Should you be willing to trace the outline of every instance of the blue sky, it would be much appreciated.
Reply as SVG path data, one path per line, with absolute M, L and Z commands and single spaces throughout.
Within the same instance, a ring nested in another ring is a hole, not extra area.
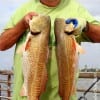
M 1 0 L 0 3 L 0 32 L 1 34 L 2 30 L 6 24 L 10 17 L 17 8 L 24 2 L 29 1 L 27 0 Z M 100 66 L 99 62 L 100 56 L 100 45 L 98 44 L 93 44 L 89 43 L 91 44 L 84 43 L 83 46 L 86 51 L 86 54 L 80 56 L 80 66 L 84 66 L 84 64 L 86 64 L 90 66 Z M 1 50 L 0 53 L 0 69 L 11 69 L 11 66 L 13 66 L 13 55 L 14 47 L 10 49 L 2 52 Z M 100 0 L 78 0 L 92 15 L 97 17 L 100 21 L 100 12 L 99 7 L 100 9 L 99 5 L 100 7 Z
M 7 21 L 8 21 L 10 17 L 19 6 L 20 8 L 21 4 L 22 4 L 27 1 L 29 0 L 1 0 L 0 3 L 1 1 L 0 6 L 0 30 L 1 32 Z
M 90 10 L 89 11 L 92 15 L 96 16 L 100 15 L 100 9 L 99 11 L 100 4 L 100 0 L 77 0 L 86 8 L 88 9 L 86 10 Z
M 80 54 L 80 63 L 79 61 L 80 68 L 83 68 L 85 64 L 86 66 L 87 64 L 87 66 L 95 68 L 95 67 L 100 68 L 100 44 L 96 43 L 88 43 L 84 42 L 86 43 L 82 43 L 82 47 L 85 51 L 85 54 Z
M 8 21 L 10 17 L 18 7 L 22 6 L 20 5 L 27 1 L 29 0 L 1 0 L 0 5 L 0 32 L 1 34 L 2 30 Z M 0 53 L 0 69 L 11 69 L 11 68 L 13 65 L 13 61 L 14 47 L 10 48 L 12 49 L 7 50 L 2 52 L 1 50 Z

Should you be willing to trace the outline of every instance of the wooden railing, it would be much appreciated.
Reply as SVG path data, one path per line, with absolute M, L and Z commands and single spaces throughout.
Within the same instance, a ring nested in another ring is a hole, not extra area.
M 1 76 L 0 81 L 0 100 L 5 99 L 11 100 L 11 96 L 12 90 L 11 88 L 12 82 L 13 71 L 9 71 L 5 70 L 4 71 L 0 71 L 0 78 Z M 8 87 L 5 89 L 1 86 L 4 84 Z M 6 96 L 2 96 L 2 93 L 6 93 L 7 95 Z M 5 77 L 6 77 L 6 80 L 2 78 Z
M 2 70 L 4 71 L 0 71 L 0 96 L 0 100 L 5 100 L 3 99 L 11 100 L 11 96 L 12 92 L 11 85 L 13 84 L 12 81 L 13 71 L 12 71 Z M 90 78 L 88 79 L 92 78 L 90 79 L 96 78 L 100 78 L 100 72 L 80 72 L 79 78 Z M 100 90 L 97 90 L 93 91 L 95 90 L 91 90 L 88 92 L 94 92 L 92 93 L 96 92 L 94 93 L 100 93 Z M 80 88 L 82 89 L 77 89 L 78 92 L 83 92 L 87 90 L 85 89 Z M 6 84 L 8 88 L 7 89 L 3 89 L 2 84 Z M 7 94 L 7 96 L 2 96 L 2 92 L 6 92 Z M 7 80 L 1 79 L 1 77 L 2 77 L 5 76 L 7 77 Z
M 80 72 L 79 78 L 92 79 L 93 79 L 97 78 L 99 82 L 100 78 L 100 72 Z M 89 92 L 94 93 L 100 93 L 100 89 L 96 90 L 91 90 L 90 88 Z M 82 88 L 78 88 L 77 91 L 80 92 L 84 92 L 88 90 L 83 88 Z M 92 83 L 91 82 L 91 84 L 92 84 Z
M 80 72 L 79 78 L 100 78 L 100 72 Z

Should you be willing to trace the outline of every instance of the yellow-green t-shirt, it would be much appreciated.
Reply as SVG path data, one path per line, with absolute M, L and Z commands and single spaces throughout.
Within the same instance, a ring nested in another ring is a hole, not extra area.
M 55 51 L 55 43 L 54 26 L 54 22 L 55 18 L 66 18 L 66 19 L 71 17 L 73 18 L 77 17 L 86 19 L 87 21 L 91 23 L 98 24 L 98 22 L 88 13 L 89 12 L 74 0 L 61 0 L 60 4 L 56 7 L 49 7 L 44 5 L 39 2 L 39 0 L 34 0 L 25 4 L 17 10 L 11 18 L 9 22 L 6 27 L 6 29 L 14 27 L 21 19 L 21 18 L 29 12 L 34 11 L 32 12 L 36 12 L 40 14 L 45 14 L 50 16 L 51 20 L 51 27 L 50 40 L 51 52 L 51 59 L 50 59 L 47 67 L 48 73 L 48 79 L 46 91 L 41 95 L 41 99 L 39 100 L 61 100 L 60 96 L 58 94 L 58 85 L 59 87 L 58 78 L 58 74 L 56 58 Z M 14 58 L 14 83 L 13 96 L 13 100 L 26 100 L 26 97 L 20 97 L 19 93 L 23 83 L 22 66 L 22 58 L 21 54 L 16 54 L 16 50 L 18 49 L 19 45 L 21 45 L 25 42 L 26 36 L 28 31 L 26 31 L 16 44 L 16 48 Z M 80 34 L 80 36 L 76 38 L 78 42 L 85 41 L 91 41 L 84 35 L 86 34 Z M 71 98 L 71 100 L 77 100 L 75 95 L 74 94 Z

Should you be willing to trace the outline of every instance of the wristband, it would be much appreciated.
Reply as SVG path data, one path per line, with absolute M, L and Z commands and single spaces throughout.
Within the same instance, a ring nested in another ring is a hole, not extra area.
M 86 25 L 86 27 L 81 31 L 83 32 L 88 32 L 89 28 L 89 22 L 87 20 Z

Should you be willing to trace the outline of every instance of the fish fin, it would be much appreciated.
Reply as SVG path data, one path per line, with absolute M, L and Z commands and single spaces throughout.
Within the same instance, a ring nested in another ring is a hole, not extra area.
M 24 49 L 24 51 L 28 50 L 28 49 L 30 46 L 31 36 L 32 36 L 30 32 L 29 32 L 27 36 L 27 38 L 25 42 Z
M 20 92 L 20 96 L 27 96 L 27 92 L 25 91 L 27 91 L 24 84 L 23 85 Z
M 26 44 L 25 47 L 25 51 L 27 51 L 30 46 L 31 39 L 29 37 L 29 39 Z
M 83 46 L 80 46 L 77 42 L 76 44 L 77 52 L 79 52 L 81 54 L 85 54 L 85 50 L 81 47 Z
M 31 39 L 30 37 L 32 36 L 29 32 L 26 40 L 25 43 L 24 43 L 18 47 L 17 51 L 15 52 L 18 54 L 20 54 L 27 50 L 29 48 Z

